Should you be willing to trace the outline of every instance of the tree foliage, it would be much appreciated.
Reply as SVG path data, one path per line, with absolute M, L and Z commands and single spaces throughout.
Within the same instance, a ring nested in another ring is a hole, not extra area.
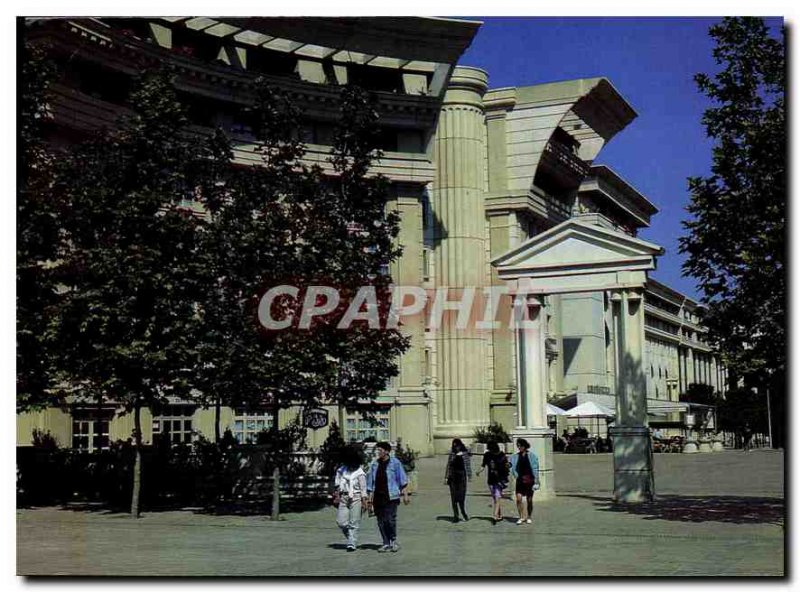
M 717 421 L 719 429 L 739 434 L 744 430 L 746 424 L 756 433 L 768 433 L 767 409 L 764 395 L 756 393 L 749 387 L 729 389 L 724 400 L 719 401 L 717 405 Z
M 719 404 L 721 400 L 718 393 L 715 392 L 713 386 L 699 383 L 690 383 L 685 393 L 680 394 L 679 401 L 713 406 Z
M 785 157 L 786 151 L 784 90 L 785 86 L 785 54 L 783 37 L 773 38 L 763 20 L 756 18 L 726 18 L 709 30 L 716 44 L 713 54 L 721 69 L 715 75 L 698 74 L 695 79 L 700 90 L 713 101 L 714 106 L 706 111 L 702 121 L 709 137 L 715 140 L 711 176 L 688 179 L 692 203 L 687 207 L 692 219 L 683 223 L 687 233 L 680 241 L 681 252 L 687 255 L 684 272 L 698 279 L 707 309 L 703 319 L 720 350 L 727 366 L 737 375 L 782 373 L 785 367 L 786 329 L 785 213 L 786 199 Z
M 53 178 L 53 158 L 44 141 L 50 119 L 47 106 L 49 98 L 49 86 L 55 75 L 54 67 L 42 49 L 25 45 L 21 74 L 19 127 L 17 219 L 16 290 L 17 317 L 16 324 L 17 411 L 36 409 L 60 402 L 53 367 L 53 350 L 49 341 L 52 313 L 59 300 L 52 264 L 56 257 L 61 239 L 58 226 L 57 205 L 51 190 Z
M 332 175 L 319 166 L 304 164 L 305 147 L 299 139 L 300 113 L 287 96 L 262 79 L 255 82 L 256 100 L 247 114 L 261 163 L 248 167 L 212 166 L 214 182 L 196 192 L 208 215 L 198 256 L 206 273 L 199 306 L 202 321 L 198 338 L 198 387 L 207 403 L 256 408 L 271 407 L 277 419 L 277 410 L 295 405 L 312 406 L 322 403 L 340 403 L 351 407 L 374 399 L 397 372 L 397 357 L 407 348 L 407 339 L 396 330 L 379 331 L 356 323 L 349 331 L 336 328 L 348 300 L 326 318 L 317 318 L 308 330 L 257 331 L 256 313 L 262 293 L 271 286 L 290 285 L 300 288 L 297 300 L 276 303 L 275 318 L 290 313 L 299 318 L 305 287 L 316 285 L 334 286 L 347 296 L 364 284 L 375 287 L 377 305 L 388 313 L 391 278 L 383 271 L 401 252 L 395 244 L 399 221 L 396 212 L 386 212 L 387 188 L 385 179 L 367 176 L 372 160 L 380 154 L 375 150 L 378 115 L 368 94 L 354 88 L 343 89 L 340 99 L 340 116 L 330 158 Z M 224 136 L 217 134 L 211 161 L 228 164 L 230 149 Z
M 273 441 L 278 437 L 277 411 L 287 407 L 339 403 L 351 408 L 373 401 L 397 372 L 397 359 L 409 342 L 398 330 L 377 330 L 358 321 L 347 331 L 336 328 L 348 298 L 333 315 L 316 319 L 309 330 L 260 331 L 256 313 L 264 289 L 288 283 L 302 288 L 318 284 L 339 287 L 346 296 L 365 284 L 373 286 L 381 315 L 388 315 L 391 279 L 385 270 L 401 253 L 396 241 L 400 216 L 386 210 L 389 189 L 384 178 L 367 174 L 375 157 L 378 115 L 372 97 L 356 88 L 345 88 L 341 95 L 339 121 L 327 169 L 302 163 L 305 149 L 299 138 L 300 115 L 287 96 L 259 80 L 249 118 L 261 162 L 251 167 L 234 162 L 231 143 L 222 130 L 204 138 L 191 131 L 169 74 L 162 72 L 143 73 L 126 105 L 132 113 L 112 128 L 57 154 L 45 144 L 41 122 L 46 104 L 47 69 L 26 57 L 22 136 L 23 173 L 18 208 L 21 236 L 18 246 L 18 409 L 42 408 L 51 402 L 52 385 L 60 385 L 72 402 L 113 402 L 134 415 L 134 438 L 137 450 L 132 512 L 138 514 L 142 409 L 157 410 L 173 397 L 195 400 L 204 405 L 271 408 L 275 415 Z M 298 317 L 303 292 L 296 301 L 277 304 Z
M 134 440 L 137 448 L 131 513 L 138 515 L 142 435 L 140 410 L 167 403 L 169 395 L 186 398 L 192 384 L 196 346 L 191 336 L 198 321 L 194 298 L 201 286 L 200 266 L 194 255 L 197 250 L 199 218 L 184 206 L 205 173 L 206 152 L 202 143 L 186 134 L 186 115 L 176 96 L 169 76 L 164 73 L 143 74 L 129 101 L 133 113 L 118 126 L 60 154 L 53 189 L 59 205 L 59 231 L 64 237 L 54 270 L 63 294 L 56 315 L 57 370 L 75 400 L 99 402 L 110 400 L 134 415 Z

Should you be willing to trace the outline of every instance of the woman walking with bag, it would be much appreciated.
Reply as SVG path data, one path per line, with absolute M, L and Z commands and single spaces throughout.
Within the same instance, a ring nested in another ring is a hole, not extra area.
M 459 519 L 458 510 L 460 510 L 464 520 L 468 522 L 469 518 L 465 509 L 465 499 L 468 480 L 471 480 L 470 454 L 461 440 L 457 438 L 452 441 L 451 448 L 448 458 L 445 476 L 445 482 L 450 488 L 451 501 L 453 513 L 453 521 L 458 523 Z
M 333 503 L 337 508 L 337 523 L 347 539 L 347 552 L 356 551 L 358 533 L 362 511 L 367 509 L 363 502 L 367 494 L 366 475 L 361 465 L 361 457 L 358 451 L 352 446 L 345 446 L 341 452 L 341 464 L 335 472 L 335 486 Z
M 488 449 L 484 454 L 481 467 L 476 474 L 480 474 L 486 467 L 487 471 L 487 482 L 493 502 L 493 523 L 495 524 L 503 519 L 501 504 L 504 489 L 508 486 L 508 461 L 505 453 L 501 452 L 496 442 L 491 442 L 486 445 Z
M 520 438 L 517 442 L 518 452 L 511 457 L 511 471 L 516 480 L 515 489 L 517 507 L 519 514 L 518 525 L 525 523 L 532 524 L 533 500 L 533 491 L 539 488 L 539 470 L 538 457 L 530 451 L 530 446 L 527 440 Z

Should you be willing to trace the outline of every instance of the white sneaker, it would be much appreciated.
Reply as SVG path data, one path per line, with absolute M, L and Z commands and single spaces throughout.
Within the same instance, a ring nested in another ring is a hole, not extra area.
M 529 524 L 533 523 L 532 522 L 532 521 L 529 517 L 527 520 L 526 518 L 526 523 Z
M 520 525 L 524 523 L 525 521 L 521 518 L 516 521 L 517 526 L 518 525 Z

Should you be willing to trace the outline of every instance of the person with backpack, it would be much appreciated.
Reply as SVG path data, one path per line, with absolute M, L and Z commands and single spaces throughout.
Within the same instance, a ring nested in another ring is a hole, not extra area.
M 448 457 L 445 475 L 445 484 L 449 485 L 453 515 L 453 522 L 459 522 L 459 517 L 458 510 L 460 510 L 464 520 L 468 522 L 469 518 L 465 509 L 465 501 L 467 484 L 471 477 L 470 454 L 466 447 L 460 439 L 456 438 L 451 442 L 451 450 Z
M 538 457 L 530 449 L 530 445 L 527 440 L 520 437 L 517 441 L 518 452 L 511 456 L 511 472 L 516 480 L 515 487 L 516 501 L 519 514 L 518 525 L 532 523 L 533 501 L 533 493 L 535 489 L 539 489 L 539 468 Z
M 493 525 L 503 520 L 501 501 L 504 489 L 508 486 L 508 469 L 509 465 L 505 453 L 501 452 L 496 442 L 491 442 L 487 444 L 487 451 L 484 453 L 481 467 L 476 474 L 480 474 L 485 469 L 487 469 L 487 483 L 493 502 Z
M 356 550 L 362 511 L 367 509 L 366 500 L 367 491 L 366 474 L 363 469 L 361 455 L 353 446 L 346 446 L 342 448 L 340 457 L 341 463 L 335 471 L 333 504 L 337 509 L 337 523 L 347 540 L 347 551 L 352 552 Z

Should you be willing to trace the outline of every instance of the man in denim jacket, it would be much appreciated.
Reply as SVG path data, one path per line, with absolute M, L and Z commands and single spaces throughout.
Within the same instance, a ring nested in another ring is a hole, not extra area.
M 396 534 L 396 516 L 401 494 L 406 505 L 410 502 L 407 490 L 408 479 L 401 462 L 394 457 L 390 457 L 391 445 L 387 442 L 379 442 L 377 446 L 377 459 L 371 463 L 367 476 L 367 492 L 369 496 L 368 505 L 374 509 L 383 541 L 383 545 L 378 552 L 399 551 Z

